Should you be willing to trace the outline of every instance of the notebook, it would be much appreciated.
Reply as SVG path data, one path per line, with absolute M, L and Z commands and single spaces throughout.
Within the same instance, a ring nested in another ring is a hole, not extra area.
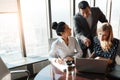
M 78 72 L 84 72 L 97 73 L 106 73 L 108 65 L 107 61 L 98 59 L 96 59 L 88 58 L 90 59 L 86 58 L 78 58 L 80 59 L 76 59 L 76 68 Z

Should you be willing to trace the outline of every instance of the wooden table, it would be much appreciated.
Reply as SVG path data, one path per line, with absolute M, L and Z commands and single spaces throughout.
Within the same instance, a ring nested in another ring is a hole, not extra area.
M 86 73 L 77 73 L 73 76 L 71 75 L 70 74 L 68 78 L 66 75 L 66 72 L 54 73 L 52 69 L 53 67 L 50 65 L 52 64 L 49 65 L 44 68 L 35 76 L 34 80 L 111 80 L 109 77 L 104 74 L 100 74 Z M 114 80 L 116 80 L 115 78 Z M 119 67 L 120 69 L 120 66 Z

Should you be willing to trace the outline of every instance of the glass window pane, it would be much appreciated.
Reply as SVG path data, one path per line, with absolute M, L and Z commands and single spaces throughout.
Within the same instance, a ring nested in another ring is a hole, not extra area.
M 70 0 L 51 0 L 51 4 L 52 18 L 52 22 L 56 21 L 57 22 L 63 21 L 67 23 L 69 26 L 70 24 Z M 57 36 L 54 30 L 53 32 L 53 37 L 56 37 Z
M 25 41 L 26 50 L 27 56 L 34 56 L 32 55 L 36 56 L 34 55 L 42 56 L 47 54 L 48 52 L 48 33 L 47 22 L 46 9 L 46 5 L 45 0 L 21 0 L 21 6 L 22 16 L 23 22 L 23 26 Z
M 18 8 L 17 10 L 17 0 L 0 0 L 0 12 L 17 12 Z
M 96 0 L 96 2 L 95 6 L 100 8 L 102 12 L 106 15 L 107 14 L 106 11 L 107 4 L 107 0 Z
M 20 58 L 22 57 L 20 45 L 19 31 L 18 20 L 18 14 L 14 13 L 8 13 L 4 14 L 0 14 L 0 55 L 4 60 L 6 62 L 12 62 L 11 60 L 15 61 L 15 60 Z
M 111 19 L 111 23 L 113 27 L 113 30 L 114 36 L 120 39 L 120 12 L 119 7 L 120 9 L 120 3 L 119 5 L 120 1 L 120 0 L 112 0 L 112 8 Z

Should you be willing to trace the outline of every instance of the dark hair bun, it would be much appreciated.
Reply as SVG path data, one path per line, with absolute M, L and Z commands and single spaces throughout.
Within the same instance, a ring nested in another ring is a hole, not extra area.
M 58 23 L 57 22 L 53 22 L 52 25 L 52 29 L 56 30 L 58 25 Z

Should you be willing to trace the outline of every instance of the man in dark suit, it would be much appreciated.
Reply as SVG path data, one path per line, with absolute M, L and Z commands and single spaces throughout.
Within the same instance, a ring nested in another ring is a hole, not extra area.
M 73 27 L 75 35 L 77 38 L 81 48 L 83 51 L 83 57 L 86 57 L 87 53 L 87 49 L 89 49 L 92 54 L 93 51 L 93 43 L 92 45 L 93 38 L 96 34 L 97 25 L 98 21 L 103 22 L 107 22 L 107 20 L 105 16 L 101 10 L 97 7 L 90 7 L 87 1 L 81 1 L 78 5 L 79 11 L 74 17 L 74 29 Z

